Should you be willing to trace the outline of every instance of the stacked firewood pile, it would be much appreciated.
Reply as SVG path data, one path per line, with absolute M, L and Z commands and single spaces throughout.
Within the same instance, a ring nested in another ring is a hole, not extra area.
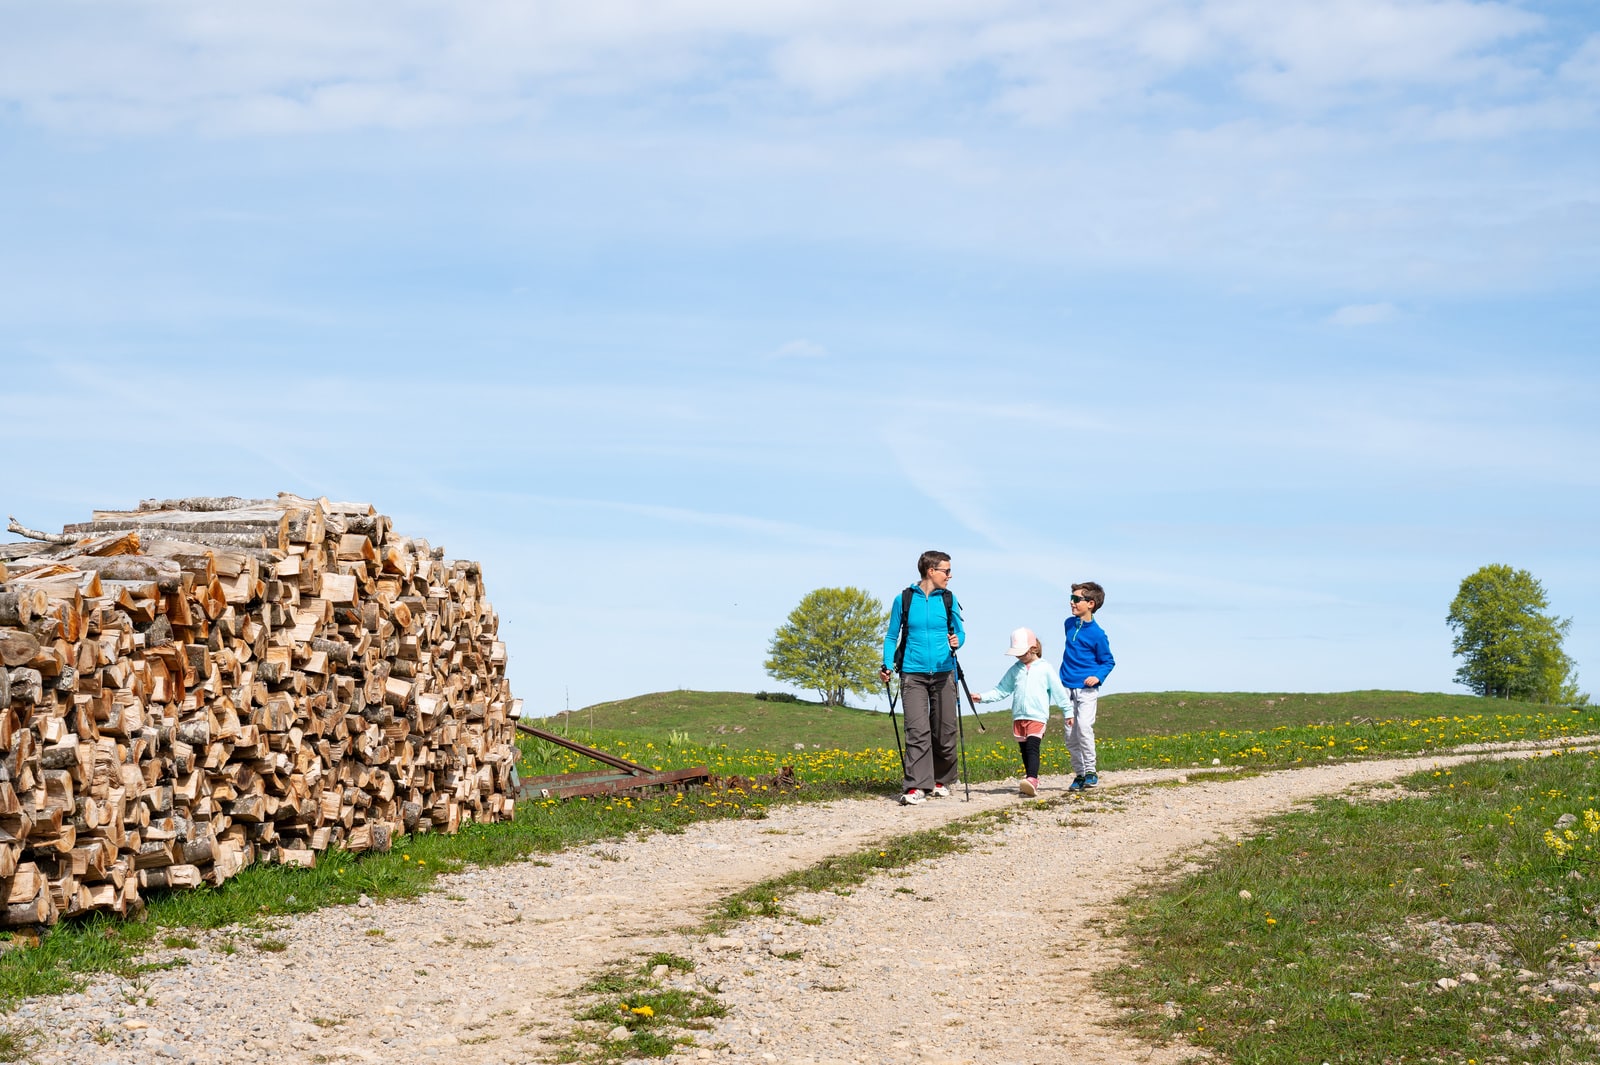
M 0 904 L 0 927 L 45 924 L 93 909 L 124 914 L 141 905 L 141 890 L 220 884 L 256 860 L 310 866 L 325 848 L 385 850 L 396 834 L 456 830 L 462 823 L 510 818 L 515 719 L 521 713 L 504 675 L 506 655 L 477 563 L 443 560 L 443 550 L 398 534 L 372 506 L 282 496 L 274 500 L 200 499 L 146 501 L 135 511 L 96 511 L 92 520 L 50 535 L 10 526 L 38 541 L 0 545 Z

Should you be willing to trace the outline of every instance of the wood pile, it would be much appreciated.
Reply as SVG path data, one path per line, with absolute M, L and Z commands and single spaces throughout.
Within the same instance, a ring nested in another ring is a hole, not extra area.
M 276 500 L 204 499 L 146 501 L 133 511 L 96 511 L 93 519 L 51 535 L 11 528 L 49 541 L 0 546 L 0 927 L 39 925 L 94 910 L 125 914 L 140 907 L 146 889 L 218 885 L 256 860 L 311 866 L 320 850 L 386 850 L 395 836 L 510 818 L 515 719 L 521 712 L 505 677 L 506 654 L 477 562 L 444 561 L 442 549 L 396 533 L 372 506 L 280 495 Z

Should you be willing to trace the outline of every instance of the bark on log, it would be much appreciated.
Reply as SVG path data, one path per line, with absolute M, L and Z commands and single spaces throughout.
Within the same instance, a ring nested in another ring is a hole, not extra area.
M 14 516 L 8 516 L 8 531 L 29 539 L 49 543 L 73 543 L 77 538 L 69 535 L 65 532 L 58 534 L 46 533 L 30 529 L 21 525 Z
M 279 537 L 270 529 L 240 528 L 211 531 L 195 529 L 191 527 L 173 527 L 161 525 L 137 526 L 141 539 L 177 541 L 196 544 L 204 547 L 223 548 L 253 553 L 287 549 L 287 541 Z
M 183 570 L 176 560 L 151 558 L 146 556 L 121 555 L 108 557 L 72 557 L 63 561 L 76 569 L 97 572 L 103 581 L 122 581 L 154 583 L 163 593 L 172 593 L 181 590 Z
M 37 897 L 26 903 L 5 906 L 0 912 L 0 928 L 14 928 L 49 925 L 55 923 L 59 912 L 56 907 L 51 891 L 42 887 Z
M 25 665 L 30 662 L 40 653 L 40 643 L 38 638 L 29 632 L 11 629 L 0 629 L 0 663 L 7 667 L 16 667 Z
M 159 500 L 151 499 L 141 500 L 137 511 L 168 510 L 199 512 L 209 512 L 249 508 L 271 505 L 275 501 L 250 499 L 233 496 L 226 497 L 194 497 L 179 499 Z
M 34 615 L 34 594 L 30 591 L 10 590 L 12 591 L 0 591 L 0 626 L 22 627 L 27 625 Z

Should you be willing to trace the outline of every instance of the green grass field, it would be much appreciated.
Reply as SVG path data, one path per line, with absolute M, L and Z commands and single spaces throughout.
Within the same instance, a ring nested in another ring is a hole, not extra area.
M 1481 762 L 1403 779 L 1401 797 L 1378 802 L 1327 798 L 1308 811 L 1271 819 L 1250 839 L 1217 848 L 1204 870 L 1131 901 L 1123 932 L 1133 945 L 1130 962 L 1102 976 L 1102 984 L 1131 1010 L 1132 1023 L 1149 1037 L 1182 1036 L 1234 1063 L 1373 1062 L 1531 1063 L 1592 1062 L 1600 1058 L 1592 1015 L 1600 986 L 1600 863 L 1600 763 L 1593 754 L 1564 754 L 1528 760 Z
M 815 702 L 782 703 L 757 700 L 752 693 L 679 690 L 646 694 L 536 720 L 541 727 L 581 740 L 585 734 L 642 742 L 670 732 L 685 732 L 695 744 L 742 749 L 789 746 L 798 741 L 854 749 L 893 742 L 886 714 L 854 708 L 827 708 Z M 1431 717 L 1445 715 L 1544 712 L 1549 706 L 1460 695 L 1379 690 L 1332 693 L 1232 693 L 1166 692 L 1109 694 L 1100 701 L 1100 736 L 1115 739 L 1221 729 L 1268 729 L 1284 726 L 1344 723 L 1354 718 Z M 986 726 L 1009 730 L 1010 712 L 991 708 L 980 715 Z M 972 688 L 982 692 L 999 675 Z
M 1337 693 L 1133 693 L 1110 695 L 1101 701 L 1097 727 L 1099 762 L 1103 773 L 1132 768 L 1225 765 L 1260 769 L 1328 761 L 1414 754 L 1472 743 L 1502 743 L 1600 733 L 1600 707 L 1570 708 L 1454 695 L 1380 691 Z M 705 764 L 718 774 L 769 775 L 788 765 L 804 780 L 889 788 L 899 776 L 894 726 L 886 714 L 857 709 L 761 701 L 746 693 L 673 691 L 604 704 L 544 721 L 541 726 L 642 763 L 666 769 Z M 1007 710 L 982 714 L 983 733 L 970 713 L 963 716 L 968 765 L 973 781 L 997 779 L 1021 773 Z M 533 772 L 558 772 L 584 767 L 586 759 L 537 743 L 526 746 Z M 1070 769 L 1056 712 L 1041 756 L 1044 773 L 1062 773 Z

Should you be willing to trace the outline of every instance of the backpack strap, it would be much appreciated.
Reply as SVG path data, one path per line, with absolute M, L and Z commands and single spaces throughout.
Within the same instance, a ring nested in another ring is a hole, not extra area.
M 894 665 L 895 673 L 903 673 L 903 664 L 908 638 L 908 617 L 909 607 L 912 601 L 915 586 L 908 586 L 902 593 L 900 601 L 901 619 L 901 629 L 898 637 Z M 937 594 L 942 598 L 947 616 L 947 634 L 955 635 L 954 597 L 948 588 L 938 589 Z
M 946 611 L 947 621 L 947 632 L 950 636 L 955 634 L 954 600 L 953 593 L 947 588 L 938 589 L 938 594 L 942 597 Z
M 894 671 L 898 674 L 903 672 L 903 664 L 908 638 L 908 613 L 913 594 L 913 587 L 909 586 L 902 592 L 900 600 L 901 622 L 901 627 L 898 638 L 894 662 Z

